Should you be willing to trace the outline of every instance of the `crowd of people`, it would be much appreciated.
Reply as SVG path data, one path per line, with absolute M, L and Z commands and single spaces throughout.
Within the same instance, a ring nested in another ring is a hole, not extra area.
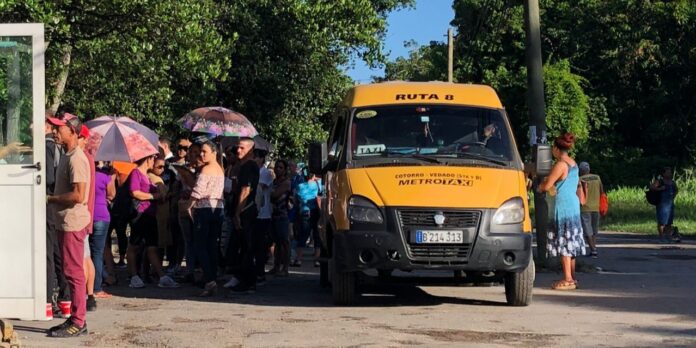
M 241 138 L 234 142 L 216 142 L 204 136 L 194 138 L 182 137 L 174 143 L 164 137 L 159 140 L 159 152 L 139 159 L 135 163 L 113 162 L 95 162 L 92 150 L 86 147 L 89 131 L 75 114 L 61 113 L 46 118 L 47 264 L 47 304 L 55 316 L 69 317 L 65 322 L 50 329 L 50 336 L 61 337 L 79 336 L 87 332 L 86 312 L 97 310 L 97 298 L 111 297 L 104 287 L 117 285 L 116 268 L 127 269 L 129 288 L 142 288 L 151 283 L 162 288 L 177 288 L 184 281 L 201 287 L 199 296 L 214 296 L 220 287 L 230 288 L 232 293 L 250 293 L 266 281 L 266 276 L 287 277 L 290 267 L 302 265 L 308 241 L 312 241 L 314 249 L 314 266 L 317 267 L 321 244 L 318 225 L 324 187 L 320 179 L 292 161 L 276 158 L 270 166 L 268 149 L 257 146 L 254 138 Z M 550 174 L 536 189 L 554 196 L 553 228 L 548 237 L 547 253 L 562 260 L 563 278 L 551 284 L 553 289 L 572 290 L 579 286 L 575 271 L 576 257 L 588 254 L 598 258 L 597 235 L 605 192 L 600 177 L 591 172 L 588 162 L 577 163 L 569 154 L 575 142 L 575 136 L 567 132 L 554 140 L 552 150 L 556 162 Z M 679 191 L 670 168 L 663 168 L 649 189 L 660 194 L 656 207 L 657 224 L 661 242 L 669 242 L 673 232 L 674 201 Z M 112 252 L 112 235 L 114 231 L 117 239 L 118 262 Z M 67 313 L 59 304 L 70 303 Z
M 318 228 L 320 198 L 324 190 L 320 179 L 291 161 L 276 159 L 270 167 L 268 149 L 255 145 L 254 138 L 242 138 L 234 142 L 216 142 L 204 136 L 180 138 L 174 143 L 164 137 L 159 140 L 160 153 L 138 159 L 135 163 L 112 162 L 95 162 L 92 151 L 84 146 L 90 132 L 74 114 L 63 113 L 46 118 L 47 194 L 47 301 L 55 316 L 68 317 L 65 322 L 48 330 L 53 337 L 79 336 L 87 332 L 86 312 L 98 309 L 96 299 L 112 297 L 105 288 L 118 284 L 117 269 L 127 269 L 129 288 L 144 288 L 149 282 L 161 288 L 178 288 L 183 281 L 200 286 L 199 296 L 214 296 L 220 287 L 230 288 L 231 293 L 250 293 L 266 281 L 266 276 L 287 277 L 291 266 L 301 266 L 308 241 L 313 242 L 316 267 L 320 248 Z M 118 262 L 112 253 L 112 232 L 117 238 Z M 70 301 L 69 315 L 63 315 L 60 305 Z

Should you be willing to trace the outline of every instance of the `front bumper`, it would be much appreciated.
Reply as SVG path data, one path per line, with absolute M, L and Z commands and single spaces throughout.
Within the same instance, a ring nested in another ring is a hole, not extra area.
M 416 244 L 411 234 L 417 226 L 404 225 L 400 214 L 401 208 L 385 209 L 386 222 L 380 229 L 364 224 L 354 224 L 352 230 L 336 231 L 333 235 L 333 254 L 337 271 L 344 272 L 372 269 L 429 270 L 496 271 L 520 272 L 526 268 L 532 256 L 532 233 L 524 233 L 521 227 L 509 229 L 504 233 L 490 233 L 489 226 L 493 211 L 484 209 L 475 210 L 479 213 L 477 221 L 470 220 L 471 225 L 466 229 L 464 243 L 431 245 Z M 461 213 L 456 210 L 449 213 Z

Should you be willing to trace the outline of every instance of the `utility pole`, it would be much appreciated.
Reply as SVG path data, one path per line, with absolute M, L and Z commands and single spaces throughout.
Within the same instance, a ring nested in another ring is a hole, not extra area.
M 449 27 L 448 32 L 448 82 L 453 82 L 453 52 L 454 48 L 453 35 L 453 29 Z
M 546 140 L 545 107 L 541 47 L 539 6 L 538 0 L 525 0 L 524 10 L 525 16 L 527 81 L 528 86 L 527 93 L 527 101 L 529 109 L 530 140 L 533 150 L 533 157 L 536 153 L 536 144 L 545 144 Z M 547 264 L 546 248 L 548 240 L 547 236 L 548 226 L 548 208 L 544 194 L 537 193 L 536 187 L 543 181 L 543 177 L 537 176 L 535 181 L 534 190 L 535 216 L 537 244 L 537 259 L 543 266 Z

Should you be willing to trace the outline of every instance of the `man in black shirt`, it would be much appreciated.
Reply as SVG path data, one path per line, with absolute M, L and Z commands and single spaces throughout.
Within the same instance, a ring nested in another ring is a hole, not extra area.
M 253 292 L 256 287 L 256 274 L 254 264 L 254 244 L 253 240 L 254 226 L 258 213 L 255 201 L 256 194 L 259 178 L 259 168 L 254 159 L 253 153 L 254 141 L 248 138 L 244 138 L 239 141 L 237 151 L 237 155 L 241 163 L 238 178 L 237 188 L 234 197 L 236 205 L 233 217 L 234 228 L 239 232 L 241 246 L 242 262 L 240 276 L 240 283 L 236 286 L 232 287 L 232 291 L 237 292 Z

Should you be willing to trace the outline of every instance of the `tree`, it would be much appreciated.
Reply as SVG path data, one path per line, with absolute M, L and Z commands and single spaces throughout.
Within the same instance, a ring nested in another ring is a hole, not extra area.
M 568 83 L 575 80 L 588 98 L 574 98 L 579 104 L 573 106 L 566 104 L 566 110 L 586 110 L 588 139 L 580 155 L 594 158 L 596 153 L 603 153 L 603 161 L 633 161 L 629 156 L 672 156 L 677 163 L 693 163 L 696 138 L 687 135 L 696 132 L 696 101 L 692 97 L 696 92 L 696 81 L 691 76 L 696 67 L 693 52 L 696 46 L 696 4 L 692 1 L 658 1 L 636 0 L 607 1 L 595 0 L 541 0 L 542 48 L 545 61 L 545 83 L 560 82 L 560 86 L 547 85 L 547 104 L 551 113 L 555 104 L 548 98 L 569 92 L 579 97 L 577 89 Z M 526 129 L 525 86 L 518 80 L 524 73 L 524 27 L 522 3 L 516 1 L 498 0 L 456 0 L 454 24 L 459 30 L 456 40 L 456 74 L 461 81 L 490 83 L 496 85 L 517 129 Z M 567 62 L 568 70 L 548 71 L 562 62 Z M 626 146 L 630 151 L 616 151 Z M 632 172 L 631 176 L 649 174 Z M 564 75 L 569 78 L 557 79 Z
M 308 140 L 322 138 L 332 109 L 352 83 L 341 69 L 355 56 L 373 66 L 385 62 L 382 45 L 387 13 L 395 9 L 413 4 L 413 0 L 233 0 L 58 0 L 47 2 L 36 0 L 7 0 L 0 3 L 0 22 L 42 22 L 46 25 L 48 46 L 47 55 L 48 106 L 54 110 L 59 105 L 90 117 L 105 114 L 128 114 L 161 131 L 176 132 L 175 122 L 186 112 L 198 106 L 221 105 L 233 108 L 247 115 L 267 137 L 278 144 L 282 156 L 300 157 Z
M 279 6 L 277 1 L 265 0 L 224 1 L 222 32 L 238 38 L 235 46 L 231 51 L 231 57 L 235 64 L 228 80 L 220 85 L 221 99 L 230 101 L 230 105 L 246 114 L 275 142 L 280 145 L 280 156 L 298 158 L 304 155 L 307 142 L 324 138 L 333 108 L 343 97 L 352 82 L 340 68 L 348 63 L 351 56 L 356 56 L 373 65 L 384 62 L 381 39 L 386 27 L 386 14 L 393 9 L 412 4 L 412 0 L 345 0 L 328 2 L 323 0 L 287 1 Z
M 447 46 L 442 42 L 432 41 L 427 45 L 419 47 L 415 41 L 410 41 L 405 43 L 405 47 L 410 48 L 409 54 L 408 58 L 398 57 L 394 61 L 386 63 L 384 79 L 390 81 L 397 80 L 420 81 L 447 81 L 447 65 L 448 61 L 447 52 Z
M 12 1 L 0 10 L 0 20 L 37 21 L 46 24 L 48 108 L 53 112 L 61 105 L 81 115 L 91 117 L 106 114 L 119 114 L 133 116 L 156 128 L 172 124 L 180 111 L 173 108 L 176 101 L 183 100 L 192 103 L 210 93 L 216 80 L 224 80 L 231 63 L 230 58 L 219 52 L 227 50 L 234 41 L 223 41 L 216 27 L 208 25 L 216 19 L 215 3 L 211 0 L 169 0 L 165 1 L 145 0 L 118 1 L 114 0 L 42 1 Z

